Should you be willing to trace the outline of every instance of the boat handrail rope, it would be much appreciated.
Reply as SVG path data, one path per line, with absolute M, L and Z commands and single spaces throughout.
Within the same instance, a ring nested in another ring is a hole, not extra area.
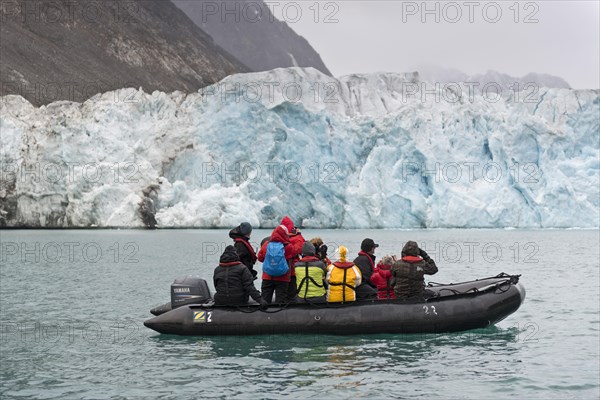
M 492 279 L 508 278 L 511 278 L 511 283 L 516 284 L 518 281 L 521 275 L 520 274 L 516 275 L 511 275 L 503 272 L 495 276 L 479 279 L 474 280 L 469 282 L 478 282 L 485 280 Z M 428 283 L 427 287 L 446 286 L 457 285 L 461 284 L 470 283 L 468 282 L 449 283 L 440 283 L 432 281 Z
M 439 294 L 443 291 L 448 291 L 455 295 L 475 294 L 489 291 L 493 289 L 498 289 L 500 294 L 509 290 L 510 286 L 518 283 L 520 275 L 510 275 L 503 272 L 496 276 L 488 278 L 484 278 L 476 281 L 481 281 L 486 279 L 501 278 L 511 278 L 503 281 L 496 282 L 482 288 L 472 287 L 466 290 L 459 290 L 451 288 L 440 288 L 432 298 L 446 297 Z M 339 308 L 354 304 L 361 302 L 358 300 L 348 302 L 344 301 L 340 303 L 320 302 L 311 302 L 304 298 L 305 302 L 299 303 L 292 301 L 288 301 L 284 303 L 279 303 L 279 308 L 271 311 L 267 310 L 261 310 L 257 307 L 253 307 L 250 311 L 244 306 L 235 306 L 238 310 L 244 313 L 253 313 L 259 311 L 267 313 L 277 313 L 282 311 L 292 304 L 308 305 L 320 308 Z M 344 282 L 339 283 L 330 283 L 330 285 L 337 286 L 346 286 L 355 291 L 357 289 Z M 447 285 L 430 282 L 428 287 L 443 286 Z M 506 285 L 506 289 L 502 288 Z

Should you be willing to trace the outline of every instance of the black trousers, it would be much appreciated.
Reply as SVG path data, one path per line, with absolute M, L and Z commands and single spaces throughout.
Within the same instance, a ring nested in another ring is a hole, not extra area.
M 356 289 L 357 300 L 370 299 L 377 299 L 377 290 L 368 284 L 364 283 L 360 284 Z
M 271 304 L 273 299 L 273 295 L 275 292 L 275 303 L 283 303 L 287 302 L 288 295 L 288 291 L 289 283 L 280 281 L 270 280 L 263 280 L 261 287 L 261 296 L 267 303 Z
M 297 283 L 296 276 L 291 276 L 291 278 L 288 286 L 286 303 L 287 302 L 291 302 L 290 303 L 296 302 L 297 294 L 298 290 L 297 289 Z

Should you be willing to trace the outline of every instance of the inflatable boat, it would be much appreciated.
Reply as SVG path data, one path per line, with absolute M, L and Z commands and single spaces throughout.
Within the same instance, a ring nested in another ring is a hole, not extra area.
M 519 281 L 520 276 L 502 273 L 494 277 L 453 284 L 428 283 L 427 289 L 433 292 L 433 297 L 421 301 L 383 300 L 368 300 L 342 304 L 335 303 L 319 304 L 302 303 L 274 304 L 262 311 L 257 304 L 232 307 L 213 305 L 207 283 L 203 279 L 187 277 L 181 280 L 176 280 L 171 289 L 171 302 L 151 310 L 156 316 L 144 322 L 144 326 L 164 334 L 189 335 L 251 335 L 297 333 L 312 334 L 332 334 L 343 335 L 377 333 L 435 333 L 454 332 L 486 327 L 497 323 L 516 311 L 524 301 L 525 289 Z

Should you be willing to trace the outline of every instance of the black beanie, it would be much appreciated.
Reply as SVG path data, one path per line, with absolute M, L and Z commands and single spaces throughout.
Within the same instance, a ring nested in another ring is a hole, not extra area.
M 307 256 L 314 256 L 315 254 L 315 248 L 313 244 L 311 242 L 307 241 L 306 241 L 303 246 L 302 249 L 302 255 Z
M 240 223 L 239 230 L 242 235 L 247 236 L 252 232 L 252 228 L 251 224 L 247 222 Z
M 220 263 L 229 263 L 239 261 L 239 256 L 236 251 L 234 247 L 230 245 L 225 248 L 225 249 L 223 253 L 220 258 Z

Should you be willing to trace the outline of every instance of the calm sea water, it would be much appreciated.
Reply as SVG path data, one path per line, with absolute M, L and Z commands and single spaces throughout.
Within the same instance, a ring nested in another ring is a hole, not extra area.
M 150 317 L 149 309 L 169 300 L 169 285 L 175 277 L 190 274 L 211 278 L 220 251 L 229 241 L 225 230 L 173 230 L 155 231 L 103 230 L 99 231 L 0 231 L 0 398 L 38 398 L 42 399 L 165 398 L 311 398 L 315 399 L 376 398 L 505 399 L 509 398 L 550 399 L 598 399 L 600 395 L 600 322 L 599 231 L 568 230 L 532 231 L 512 230 L 338 231 L 304 231 L 305 237 L 321 236 L 332 247 L 345 243 L 354 255 L 364 237 L 373 237 L 380 245 L 377 255 L 398 254 L 405 240 L 416 240 L 435 258 L 441 271 L 431 279 L 437 282 L 455 282 L 495 275 L 501 272 L 520 274 L 528 295 L 521 309 L 496 326 L 485 330 L 439 335 L 370 335 L 345 337 L 289 335 L 241 337 L 193 338 L 160 335 L 143 327 L 143 321 Z M 253 241 L 257 242 L 269 232 L 254 231 Z

